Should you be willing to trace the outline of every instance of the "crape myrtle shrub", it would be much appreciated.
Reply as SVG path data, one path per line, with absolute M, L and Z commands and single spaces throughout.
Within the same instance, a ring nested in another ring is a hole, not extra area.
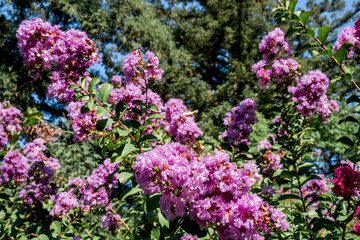
M 154 52 L 138 49 L 126 56 L 123 65 L 123 74 L 113 76 L 110 82 L 101 83 L 100 79 L 90 77 L 87 68 L 100 61 L 97 48 L 86 33 L 73 29 L 65 31 L 38 18 L 23 21 L 17 30 L 18 46 L 35 84 L 50 76 L 47 96 L 64 105 L 71 123 L 74 140 L 78 142 L 93 142 L 99 149 L 101 163 L 84 177 L 64 173 L 58 159 L 48 153 L 61 131 L 45 122 L 42 114 L 33 109 L 22 112 L 7 101 L 0 103 L 0 148 L 2 157 L 0 181 L 1 190 L 0 221 L 1 238 L 20 239 L 99 239 L 95 228 L 99 225 L 115 238 L 135 239 L 354 239 L 360 234 L 358 197 L 360 189 L 360 175 L 357 164 L 359 133 L 341 137 L 338 141 L 349 147 L 345 157 L 330 179 L 318 172 L 314 164 L 316 144 L 312 138 L 314 121 L 329 122 L 332 114 L 340 110 L 337 101 L 328 98 L 327 93 L 328 85 L 350 80 L 356 90 L 360 90 L 353 78 L 353 58 L 357 57 L 360 45 L 360 20 L 342 31 L 333 47 L 325 41 L 331 27 L 310 28 L 306 26 L 312 12 L 295 11 L 296 1 L 280 1 L 274 11 L 277 22 L 293 21 L 295 25 L 286 32 L 278 27 L 268 33 L 258 46 L 263 59 L 254 63 L 251 70 L 255 73 L 262 92 L 275 89 L 272 101 L 274 117 L 267 138 L 258 144 L 256 153 L 249 154 L 250 138 L 254 125 L 258 120 L 255 116 L 257 105 L 253 99 L 245 98 L 223 118 L 226 129 L 222 134 L 223 143 L 214 149 L 200 141 L 204 134 L 194 121 L 195 112 L 189 111 L 181 99 L 171 98 L 165 103 L 151 88 L 153 83 L 162 80 L 163 71 Z M 287 37 L 295 33 L 313 38 L 315 43 L 303 45 L 301 50 L 317 47 L 317 55 L 328 57 L 342 72 L 339 78 L 331 81 L 318 69 L 302 72 L 302 67 L 295 58 Z M 359 124 L 355 114 L 340 120 L 339 125 L 348 122 Z M 356 93 L 348 98 L 348 103 L 359 103 Z

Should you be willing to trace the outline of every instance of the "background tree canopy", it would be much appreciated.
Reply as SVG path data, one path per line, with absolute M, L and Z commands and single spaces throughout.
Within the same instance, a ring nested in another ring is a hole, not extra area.
M 92 73 L 99 76 L 103 82 L 109 81 L 113 75 L 122 73 L 121 61 L 126 54 L 138 48 L 154 51 L 161 61 L 160 65 L 165 72 L 162 82 L 156 85 L 154 91 L 158 92 L 165 101 L 172 97 L 183 98 L 190 109 L 197 110 L 196 119 L 206 136 L 203 141 L 216 145 L 223 130 L 222 124 L 225 113 L 247 96 L 257 100 L 259 123 L 252 137 L 254 145 L 268 133 L 264 126 L 275 117 L 270 115 L 268 102 L 273 98 L 269 91 L 263 93 L 259 88 L 255 75 L 251 70 L 251 65 L 261 59 L 258 49 L 258 44 L 266 33 L 275 27 L 271 12 L 273 1 L 238 1 L 234 0 L 220 1 L 166 1 L 122 0 L 100 1 L 96 0 L 86 1 L 61 0 L 39 1 L 14 0 L 3 0 L 0 4 L 0 55 L 0 101 L 6 100 L 23 111 L 30 107 L 35 107 L 46 114 L 47 118 L 52 121 L 57 120 L 65 114 L 65 108 L 46 98 L 46 83 L 40 80 L 33 82 L 27 68 L 23 66 L 19 51 L 16 45 L 16 30 L 22 21 L 30 18 L 39 17 L 54 24 L 58 24 L 65 30 L 75 27 L 86 32 L 92 38 L 99 49 L 102 59 L 101 67 L 93 68 Z M 345 1 L 323 1 L 309 1 L 306 6 L 313 11 L 314 21 L 309 24 L 319 26 L 330 25 L 339 30 L 354 21 L 359 11 L 360 1 L 353 1 L 348 13 L 344 14 Z M 336 139 L 339 133 L 346 131 L 351 132 L 350 126 L 342 125 L 340 130 L 334 128 L 341 116 L 335 115 L 323 129 L 313 136 L 316 142 L 322 143 L 318 147 L 324 153 L 320 160 L 325 162 L 324 168 L 332 167 L 341 156 L 334 156 L 334 151 L 345 154 L 342 145 L 330 144 L 329 138 Z M 97 150 L 87 143 L 73 143 L 71 134 L 63 136 L 62 143 L 55 144 L 52 150 L 59 158 L 70 159 L 77 164 L 90 164 L 95 158 L 89 157 Z M 331 79 L 338 71 L 330 62 L 319 57 L 313 58 L 312 52 L 295 52 L 307 57 L 300 64 L 324 71 Z M 340 102 L 344 102 L 351 85 L 343 83 L 332 84 L 331 91 Z M 296 42 L 303 46 L 309 39 L 295 37 Z M 65 148 L 78 153 L 64 156 Z M 282 29 L 286 32 L 290 25 L 281 25 Z M 60 123 L 62 128 L 67 129 L 67 124 Z M 88 151 L 75 150 L 82 147 Z M 336 35 L 332 35 L 332 40 L 336 41 Z M 339 95 L 338 91 L 346 94 Z

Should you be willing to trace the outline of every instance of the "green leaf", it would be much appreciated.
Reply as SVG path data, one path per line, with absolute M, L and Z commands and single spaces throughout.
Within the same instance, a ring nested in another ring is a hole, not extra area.
M 301 200 L 300 196 L 299 196 L 295 194 L 285 194 L 281 195 L 278 199 L 280 201 L 290 199 L 296 199 Z
M 132 112 L 138 115 L 138 116 L 142 116 L 143 115 L 142 111 L 138 110 L 140 109 L 134 108 L 130 108 L 128 109 L 131 113 Z
M 324 228 L 326 229 L 330 229 L 328 228 L 334 226 L 334 222 L 326 218 L 322 218 L 324 219 L 318 219 L 320 220 L 314 219 L 315 220 L 313 226 L 312 231 L 315 233 Z
M 331 57 L 333 56 L 333 52 L 329 49 L 319 52 L 316 51 L 316 54 L 314 50 L 313 52 L 314 56 L 324 55 L 325 56 Z
M 301 164 L 298 168 L 298 174 L 301 175 L 305 174 L 306 173 L 312 168 L 314 167 L 314 164 L 309 162 L 308 162 Z
M 330 43 L 325 47 L 328 49 L 332 51 L 333 51 L 333 45 L 334 44 Z
M 347 72 L 351 74 L 355 73 L 354 72 L 354 67 L 352 66 L 344 66 L 344 67 L 346 71 Z
M 297 52 L 300 52 L 308 49 L 313 47 L 317 47 L 319 45 L 316 43 L 308 43 L 306 44 L 305 44 L 301 46 L 297 49 Z
M 360 124 L 360 123 L 356 118 L 351 116 L 347 116 L 346 118 L 340 120 L 339 123 L 340 124 L 342 124 L 344 122 L 352 122 Z
M 86 104 L 82 106 L 80 110 L 81 114 L 84 114 L 90 111 L 90 108 L 86 105 L 88 104 Z
M 122 202 L 123 201 L 128 197 L 138 194 L 140 194 L 144 191 L 137 186 L 135 187 L 134 187 L 130 189 L 124 190 L 126 191 L 121 192 L 121 194 L 119 198 Z
M 347 145 L 351 147 L 354 147 L 354 142 L 348 137 L 344 136 L 340 138 L 335 142 L 340 142 Z
M 150 110 L 155 112 L 159 112 L 158 107 L 156 104 L 152 104 L 149 109 Z
M 101 118 L 106 116 L 109 112 L 109 110 L 107 110 L 104 108 L 100 106 L 97 110 L 96 112 L 99 118 L 100 117 Z
M 91 101 L 87 102 L 87 105 L 90 110 L 92 110 L 96 108 L 96 104 L 95 101 Z
M 345 42 L 338 50 L 335 54 L 335 57 L 339 64 L 342 64 L 346 55 L 348 54 L 349 50 L 353 44 L 352 42 Z
M 158 227 L 153 227 L 151 231 L 151 240 L 158 240 L 160 239 L 161 231 L 160 233 L 160 228 Z
M 308 28 L 299 34 L 303 35 L 307 35 L 311 37 L 314 37 L 315 35 L 315 28 Z
M 161 195 L 161 194 L 156 193 L 152 195 L 151 195 L 149 199 L 146 202 L 146 211 L 149 212 L 153 211 L 158 208 L 159 208 L 159 203 Z
M 139 106 L 145 106 L 145 104 L 140 100 L 135 100 L 133 103 Z
M 351 80 L 352 79 L 352 75 L 349 73 L 342 73 L 341 76 L 341 80 Z
M 69 89 L 76 89 L 79 87 L 75 84 L 71 84 L 68 88 Z
M 165 116 L 161 114 L 154 114 L 150 116 L 146 119 L 146 121 L 150 121 L 154 119 L 165 118 Z
M 347 104 L 355 102 L 360 103 L 360 98 L 358 96 L 354 95 L 351 96 L 346 100 Z
M 80 84 L 82 88 L 86 89 L 87 82 L 87 78 L 86 77 L 82 77 L 80 80 Z
M 107 119 L 99 119 L 96 123 L 96 130 L 101 131 L 102 131 L 109 125 L 108 123 L 110 122 L 109 118 L 105 118 Z
M 38 240 L 49 240 L 49 237 L 43 234 L 41 234 L 40 236 L 39 234 Z
M 285 35 L 285 38 L 287 38 L 293 35 L 294 33 L 299 31 L 303 29 L 302 27 L 292 27 L 294 28 L 290 28 Z
M 322 26 L 324 27 L 320 27 L 318 31 L 318 38 L 320 41 L 320 42 L 324 44 L 325 41 L 331 28 L 331 26 Z
M 88 92 L 91 93 L 96 85 L 100 83 L 100 79 L 96 77 L 92 79 L 89 84 L 88 88 Z
M 165 227 L 169 228 L 170 226 L 170 225 L 169 221 L 165 218 L 160 210 L 159 209 L 158 214 L 159 222 L 161 226 L 161 227 Z
M 56 234 L 60 234 L 61 232 L 61 226 L 62 226 L 61 222 L 57 221 L 53 221 L 50 226 L 51 227 L 49 228 L 54 230 Z
M 131 179 L 134 175 L 132 173 L 126 172 L 122 172 L 120 173 L 118 178 L 120 183 L 125 183 L 129 181 L 129 179 Z
M 144 136 L 141 138 L 142 143 L 143 142 L 150 141 L 154 141 L 159 140 L 157 137 L 151 134 L 149 134 Z
M 137 150 L 137 149 L 134 145 L 130 144 L 126 143 L 128 144 L 125 144 L 121 146 L 120 147 L 118 151 L 118 152 L 121 157 L 125 157 L 126 156 L 131 152 Z
M 205 230 L 201 230 L 198 224 L 194 221 L 190 219 L 188 215 L 185 215 L 181 224 L 181 227 L 188 233 L 193 235 L 197 235 L 200 239 L 200 237 L 204 237 L 207 235 L 207 231 Z
M 106 101 L 108 98 L 113 88 L 113 86 L 108 83 L 104 83 L 101 88 L 100 90 L 99 99 L 102 102 L 106 102 Z
M 311 16 L 312 11 L 306 11 L 302 13 L 300 19 L 300 20 L 306 27 L 310 14 Z
M 123 137 L 128 135 L 129 133 L 129 131 L 127 131 L 123 130 L 118 127 L 117 129 L 116 127 L 116 130 L 120 136 L 124 136 Z
M 116 105 L 115 109 L 116 117 L 120 119 L 122 117 L 126 110 L 129 105 L 125 102 L 122 100 Z
M 294 13 L 296 5 L 298 1 L 296 0 L 291 0 L 289 4 L 289 8 L 288 8 L 291 13 Z

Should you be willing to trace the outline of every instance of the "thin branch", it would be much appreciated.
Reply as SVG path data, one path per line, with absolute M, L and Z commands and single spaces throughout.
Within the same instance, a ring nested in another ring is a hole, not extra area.
M 90 93 L 77 82 L 74 82 L 78 87 L 82 89 L 87 95 L 95 101 L 107 111 L 108 111 L 113 118 L 120 124 L 125 131 L 128 131 L 127 127 L 123 124 L 119 118 L 111 111 L 100 101 L 96 98 L 91 95 L 91 93 Z M 141 146 L 135 139 L 130 132 L 129 135 L 133 141 L 137 144 L 138 147 L 142 154 L 144 152 L 141 147 Z

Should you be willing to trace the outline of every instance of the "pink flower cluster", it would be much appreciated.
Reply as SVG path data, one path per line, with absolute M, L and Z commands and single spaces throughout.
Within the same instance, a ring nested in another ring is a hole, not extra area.
M 327 183 L 323 178 L 325 177 L 322 175 L 317 175 L 323 179 L 319 180 L 321 179 L 316 179 L 308 181 L 305 186 L 302 187 L 303 198 L 309 195 L 313 195 L 311 197 L 307 198 L 308 202 L 313 202 L 311 201 L 315 200 L 321 196 L 321 194 L 327 193 L 331 191 L 330 190 L 328 187 Z M 312 203 L 311 208 L 312 208 L 316 209 L 318 206 L 320 202 L 319 201 L 317 202 Z
M 74 133 L 74 140 L 79 142 L 83 141 L 87 141 L 91 140 L 92 134 L 95 129 L 96 131 L 96 124 L 99 118 L 96 114 L 96 109 L 91 110 L 87 113 L 81 114 L 81 107 L 85 105 L 87 103 L 84 101 L 77 101 L 75 102 L 70 102 L 66 109 L 68 112 L 68 116 L 72 121 L 72 126 Z
M 347 197 L 351 196 L 356 192 L 354 191 L 359 190 L 360 182 L 360 175 L 359 173 L 348 166 L 341 166 L 336 169 L 335 170 L 333 182 L 334 186 L 332 190 L 337 195 L 343 197 Z
M 68 190 L 57 194 L 51 198 L 55 204 L 50 213 L 52 216 L 56 217 L 64 215 L 68 215 L 69 211 L 77 207 L 81 207 L 82 210 L 88 210 L 97 206 L 102 207 L 109 211 L 112 205 L 111 197 L 112 189 L 117 185 L 118 173 L 114 174 L 111 179 L 109 176 L 116 171 L 119 166 L 119 163 L 111 163 L 110 159 L 106 159 L 102 165 L 101 165 L 92 172 L 90 176 L 85 179 L 79 178 L 73 178 L 69 180 L 68 184 L 71 188 Z
M 212 225 L 217 225 L 216 229 L 219 234 L 218 239 L 243 239 L 247 237 L 255 239 L 263 239 L 259 233 L 270 233 L 270 216 L 281 224 L 273 227 L 286 231 L 289 225 L 286 221 L 286 216 L 267 208 L 268 204 L 255 194 L 250 193 L 253 184 L 260 179 L 259 170 L 253 162 L 246 163 L 239 169 L 235 163 L 230 163 L 230 157 L 226 152 L 215 151 L 214 155 L 198 156 L 186 146 L 174 143 L 156 147 L 156 148 L 139 156 L 134 167 L 136 180 L 147 195 L 157 192 L 162 193 L 160 201 L 160 209 L 170 221 L 185 214 L 189 214 L 191 219 L 197 222 L 202 229 Z
M 272 75 L 278 83 L 284 81 L 297 74 L 297 70 L 300 69 L 300 65 L 293 59 L 288 56 L 292 53 L 289 42 L 285 38 L 285 33 L 279 28 L 275 28 L 274 30 L 268 33 L 262 41 L 259 46 L 260 51 L 263 55 L 263 59 L 256 63 L 252 67 L 252 71 L 256 73 L 256 75 L 259 79 L 259 85 L 262 90 L 266 90 L 270 86 L 271 80 Z
M 299 103 L 296 108 L 303 116 L 308 117 L 315 113 L 321 116 L 324 122 L 327 123 L 327 117 L 334 111 L 339 111 L 339 109 L 336 101 L 332 100 L 329 103 L 326 95 L 327 89 L 329 85 L 329 80 L 325 74 L 318 70 L 310 72 L 299 79 L 295 79 L 296 83 L 296 87 L 289 87 L 288 91 L 293 94 L 292 101 Z
M 134 81 L 143 87 L 144 87 L 150 83 L 153 78 L 158 81 L 162 81 L 162 76 L 164 72 L 163 70 L 158 68 L 159 64 L 159 60 L 158 59 L 153 52 L 149 51 L 146 52 L 146 57 L 149 59 L 144 63 L 143 55 L 140 50 L 137 50 L 129 54 L 128 54 L 123 63 L 123 69 L 125 76 L 124 81 L 125 85 L 131 81 Z M 143 70 L 143 73 L 139 72 Z
M 223 140 L 232 144 L 238 145 L 241 144 L 250 145 L 249 135 L 252 131 L 250 124 L 253 124 L 257 122 L 257 119 L 255 117 L 256 102 L 251 99 L 246 99 L 240 102 L 239 106 L 232 108 L 232 112 L 226 113 L 226 118 L 224 118 L 224 125 L 229 127 L 222 135 Z
M 359 221 L 355 223 L 354 228 L 353 228 L 356 233 L 360 234 L 360 221 Z M 354 218 L 355 216 L 358 220 L 359 218 L 360 210 L 360 206 L 358 206 L 354 215 Z
M 73 29 L 65 32 L 60 30 L 60 26 L 53 26 L 39 18 L 35 18 L 27 21 L 23 21 L 17 30 L 18 46 L 24 58 L 24 64 L 29 66 L 32 73 L 32 77 L 36 80 L 41 78 L 42 74 L 52 70 L 51 83 L 48 90 L 48 98 L 56 97 L 57 101 L 66 103 L 71 102 L 71 97 L 74 91 L 67 88 L 72 81 L 76 81 L 85 74 L 87 69 L 94 64 L 100 61 L 100 57 L 98 55 L 98 51 L 91 40 L 86 33 Z
M 164 110 L 164 114 L 166 119 L 165 126 L 165 131 L 171 136 L 178 142 L 183 143 L 193 142 L 196 138 L 201 136 L 204 134 L 199 127 L 195 123 L 193 114 L 186 107 L 181 99 L 171 98 L 165 105 Z
M 8 151 L 0 168 L 2 173 L 0 177 L 0 186 L 6 184 L 12 180 L 14 180 L 15 184 L 24 183 L 26 184 L 19 194 L 20 198 L 29 204 L 39 201 L 48 199 L 52 195 L 56 193 L 57 189 L 56 185 L 51 181 L 54 176 L 54 171 L 60 168 L 58 160 L 52 157 L 48 157 L 43 153 L 46 149 L 44 143 L 44 139 L 38 138 L 31 142 L 25 144 L 22 154 L 17 150 Z
M 2 151 L 6 145 L 12 138 L 12 134 L 16 134 L 16 133 L 21 131 L 23 129 L 20 125 L 22 122 L 21 118 L 22 120 L 23 115 L 20 110 L 16 108 L 11 106 L 9 103 L 5 102 L 1 103 L 0 101 L 0 151 Z
M 334 46 L 334 52 L 337 52 L 340 47 L 346 42 L 352 42 L 353 44 L 348 53 L 346 56 L 347 59 L 349 59 L 353 57 L 355 52 L 354 51 L 354 45 L 356 49 L 360 49 L 360 46 L 359 35 L 356 35 L 359 30 L 359 26 L 358 25 L 360 24 L 359 20 L 358 20 L 355 25 L 355 27 L 352 27 L 348 26 L 344 28 L 338 36 L 338 38 Z

